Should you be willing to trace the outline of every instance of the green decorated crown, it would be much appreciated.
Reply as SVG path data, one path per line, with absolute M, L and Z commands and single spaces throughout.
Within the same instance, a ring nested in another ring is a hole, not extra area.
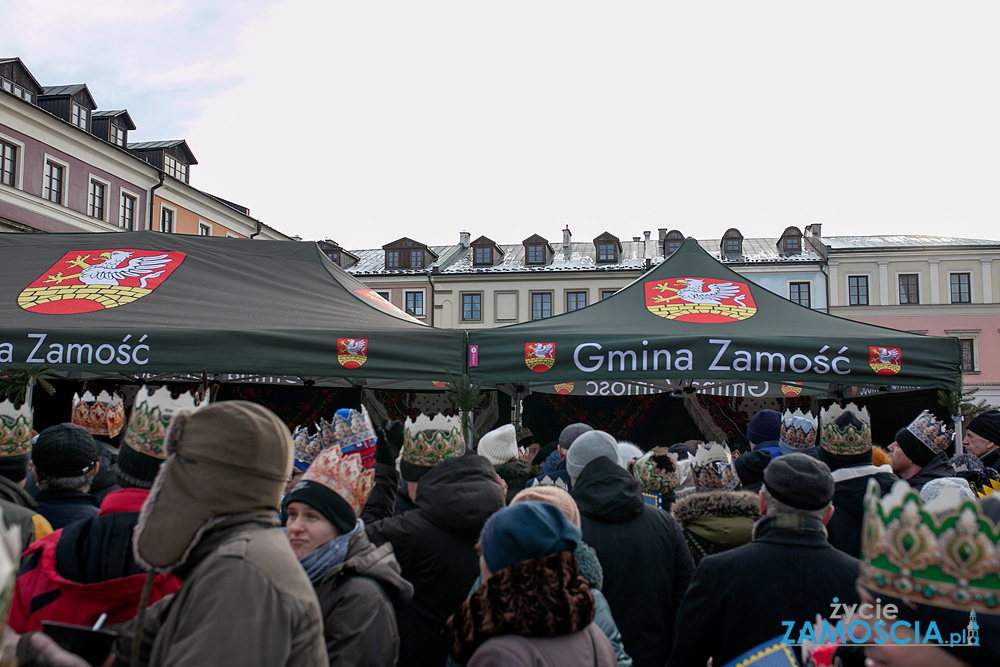
M 680 482 L 680 478 L 677 455 L 669 451 L 668 447 L 659 447 L 651 450 L 636 460 L 634 466 L 634 474 L 643 490 L 660 494 L 667 494 L 676 489 Z
M 885 498 L 880 498 L 878 484 L 872 479 L 866 492 L 862 539 L 861 565 L 858 583 L 874 592 L 932 606 L 966 611 L 970 609 L 993 614 L 1000 614 L 1000 530 L 995 522 L 985 515 L 978 501 L 961 498 L 957 490 L 945 489 L 932 501 L 924 503 L 918 492 L 903 481 L 897 481 Z
M 197 409 L 197 400 L 191 392 L 182 393 L 177 398 L 173 398 L 169 387 L 163 386 L 153 392 L 147 387 L 141 388 L 136 397 L 123 440 L 125 445 L 140 453 L 162 460 L 166 458 L 164 442 L 169 423 L 175 414 L 181 409 Z
M 820 411 L 820 430 L 819 439 L 821 448 L 829 454 L 843 456 L 852 456 L 869 452 L 872 448 L 872 441 L 870 416 L 866 408 L 859 408 L 853 403 L 849 403 L 845 409 L 835 404 Z
M 31 451 L 32 429 L 32 413 L 27 401 L 22 404 L 20 408 L 15 408 L 11 401 L 5 400 L 0 403 L 0 457 L 17 456 L 27 454 Z
M 695 456 L 692 460 L 690 469 L 694 477 L 695 486 L 698 491 L 731 490 L 737 487 L 740 482 L 733 463 L 731 453 L 727 445 L 711 442 L 707 444 L 699 444 Z
M 401 455 L 401 460 L 415 466 L 430 467 L 435 466 L 445 460 L 464 455 L 465 446 L 459 419 L 438 414 L 433 419 L 421 414 L 414 422 L 408 418 L 405 424 L 404 439 Z

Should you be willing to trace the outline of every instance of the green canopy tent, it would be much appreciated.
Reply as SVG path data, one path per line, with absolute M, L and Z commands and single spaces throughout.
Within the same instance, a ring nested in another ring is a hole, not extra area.
M 398 310 L 326 258 L 315 243 L 186 236 L 144 231 L 102 234 L 0 234 L 0 365 L 23 368 L 40 363 L 66 377 L 141 377 L 209 374 L 223 380 L 295 377 L 323 384 L 375 385 L 393 381 L 421 382 L 421 386 L 445 379 L 444 367 L 460 373 L 464 368 L 465 332 L 428 327 Z
M 563 315 L 499 328 L 469 331 L 469 378 L 491 384 L 509 383 L 524 391 L 550 391 L 578 395 L 615 395 L 692 390 L 707 383 L 753 383 L 763 393 L 792 395 L 803 390 L 843 394 L 844 387 L 899 388 L 948 388 L 960 377 L 960 347 L 956 339 L 913 334 L 835 317 L 795 304 L 747 280 L 708 255 L 691 237 L 659 265 L 608 299 Z

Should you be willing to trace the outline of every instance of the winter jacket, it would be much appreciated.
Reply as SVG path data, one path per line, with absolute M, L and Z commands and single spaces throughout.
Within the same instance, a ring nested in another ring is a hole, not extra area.
M 984 465 L 994 469 L 995 470 L 1000 471 L 1000 449 L 994 449 L 979 458 Z
M 567 462 L 565 457 L 561 457 L 558 448 L 549 456 L 541 468 L 538 476 L 528 481 L 525 486 L 529 487 L 544 484 L 553 484 L 561 480 L 563 488 L 568 490 L 571 485 L 571 479 L 566 468 Z
M 891 467 L 887 466 L 864 465 L 854 467 L 840 468 L 833 471 L 835 486 L 833 501 L 835 511 L 826 527 L 830 544 L 836 548 L 853 557 L 860 558 L 861 546 L 862 523 L 864 512 L 863 501 L 870 478 L 878 483 L 882 495 L 888 492 L 898 477 L 891 472 Z
M 927 482 L 937 478 L 946 477 L 952 477 L 956 476 L 956 472 L 949 459 L 944 453 L 938 453 L 928 463 L 912 477 L 906 480 L 913 489 L 919 491 Z
M 507 484 L 506 502 L 509 503 L 517 493 L 524 489 L 527 483 L 534 478 L 535 478 L 538 472 L 535 468 L 519 460 L 514 460 L 494 467 L 500 478 Z
M 709 491 L 690 494 L 674 502 L 670 511 L 681 527 L 695 567 L 704 556 L 724 551 L 750 542 L 754 523 L 760 518 L 759 507 L 759 498 L 756 493 L 740 491 Z
M 118 483 L 117 476 L 114 472 L 118 456 L 118 449 L 97 437 L 94 438 L 98 449 L 99 468 L 88 492 L 95 497 L 100 504 L 109 493 L 122 488 Z
M 362 510 L 360 517 L 366 524 L 393 515 L 396 503 L 396 490 L 400 478 L 399 471 L 393 466 L 381 463 L 375 462 L 373 467 L 374 473 L 374 486 Z
M 23 555 L 21 568 L 16 582 L 8 625 L 21 634 L 42 629 L 41 620 L 91 626 L 104 612 L 108 613 L 107 625 L 122 623 L 136 616 L 145 573 L 134 561 L 132 551 L 132 532 L 148 490 L 129 488 L 110 493 L 102 504 L 100 516 L 74 523 L 33 544 Z M 173 575 L 158 575 L 155 580 L 150 603 L 175 592 L 182 583 Z
M 742 653 L 765 641 L 782 636 L 786 628 L 781 622 L 795 622 L 798 629 L 806 621 L 813 622 L 817 613 L 829 617 L 833 597 L 849 604 L 858 603 L 855 585 L 860 562 L 829 545 L 820 521 L 795 516 L 782 516 L 777 518 L 767 517 L 757 522 L 753 542 L 703 559 L 699 565 L 677 615 L 672 653 L 667 667 L 704 667 L 710 655 L 715 665 L 724 665 Z
M 614 461 L 601 457 L 585 467 L 572 491 L 582 516 L 583 539 L 596 550 L 604 571 L 603 591 L 621 633 L 626 650 L 637 667 L 652 665 L 662 667 L 670 653 L 675 615 L 694 570 L 693 564 L 680 527 L 670 514 L 643 502 L 637 481 Z
M 586 666 L 611 667 L 616 664 L 612 650 L 607 644 L 607 639 L 594 622 L 575 634 L 552 637 L 528 637 L 517 635 L 504 635 L 487 640 L 476 652 L 468 663 L 468 667 L 525 667 L 548 666 L 582 667 Z
M 245 667 L 319 667 L 329 664 L 322 635 L 323 627 L 314 589 L 296 559 L 284 533 L 278 529 L 271 510 L 218 517 L 211 519 L 178 573 L 184 582 L 176 594 L 148 608 L 143 625 L 143 645 L 141 665 L 152 667 L 188 667 L 230 665 Z M 133 621 L 120 626 L 114 649 L 119 665 L 128 665 L 133 631 Z
M 360 667 L 394 667 L 399 655 L 399 637 L 393 605 L 408 605 L 413 593 L 413 586 L 401 576 L 399 566 L 388 543 L 375 548 L 364 532 L 359 531 L 350 541 L 345 560 L 331 568 L 315 587 L 323 615 L 324 633 L 330 665 L 350 665 Z
M 414 587 L 412 605 L 396 608 L 400 639 L 400 665 L 431 665 L 438 667 L 444 664 L 447 652 L 441 632 L 447 619 L 465 599 L 470 586 L 479 573 L 479 556 L 474 547 L 485 520 L 505 505 L 503 490 L 492 465 L 484 457 L 471 454 L 445 461 L 423 476 L 418 485 L 415 509 L 366 525 L 367 534 L 374 544 L 391 543 L 403 575 Z
M 54 531 L 78 521 L 95 517 L 99 514 L 100 503 L 92 494 L 75 491 L 59 489 L 57 490 L 39 491 L 35 498 L 38 505 L 38 512 L 48 520 Z
M 53 529 L 47 519 L 37 512 L 38 505 L 34 498 L 18 484 L 0 475 L 0 508 L 2 508 L 4 523 L 7 528 L 15 525 L 19 526 L 21 531 L 22 551 L 28 547 L 31 543 L 52 533 Z

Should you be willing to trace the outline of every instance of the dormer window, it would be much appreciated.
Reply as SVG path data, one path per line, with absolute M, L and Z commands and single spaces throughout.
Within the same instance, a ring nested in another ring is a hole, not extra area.
M 72 106 L 72 118 L 71 120 L 72 124 L 82 129 L 86 130 L 88 129 L 89 109 L 73 101 Z
M 111 143 L 120 147 L 124 147 L 125 143 L 125 130 L 111 123 L 110 130 L 110 141 Z
M 798 254 L 802 252 L 802 235 L 798 228 L 794 227 L 788 227 L 783 233 L 779 243 L 779 251 L 783 254 Z
M 622 249 L 619 239 L 606 231 L 593 240 L 596 251 L 596 258 L 598 263 L 611 263 L 620 261 Z
M 665 255 L 669 255 L 678 250 L 684 241 L 684 237 L 682 233 L 676 230 L 668 232 L 664 240 L 664 251 Z
M 340 265 L 340 251 L 331 251 L 327 253 L 330 260 L 336 264 Z
M 598 262 L 613 262 L 615 259 L 614 244 L 610 243 L 600 243 L 598 246 Z
M 400 251 L 396 250 L 390 250 L 386 252 L 386 256 L 385 265 L 386 269 L 393 269 L 400 268 Z
M 0 88 L 1 88 L 28 102 L 33 102 L 33 95 L 22 87 L 7 79 L 0 76 Z
M 742 255 L 742 246 L 743 236 L 737 229 L 731 228 L 724 233 L 722 241 L 722 250 L 725 255 Z
M 526 246 L 526 263 L 531 264 L 545 264 L 545 244 L 530 244 Z
M 473 261 L 474 265 L 483 266 L 492 265 L 493 262 L 492 257 L 492 248 L 485 246 L 474 247 L 474 256 Z
M 410 268 L 412 269 L 423 268 L 424 264 L 424 255 L 422 250 L 410 250 Z
M 186 183 L 188 178 L 187 165 L 171 156 L 165 154 L 164 159 L 164 169 L 167 174 Z

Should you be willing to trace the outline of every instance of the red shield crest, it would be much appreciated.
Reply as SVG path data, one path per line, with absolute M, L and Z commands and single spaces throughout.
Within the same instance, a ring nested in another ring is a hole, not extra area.
M 869 365 L 878 375 L 894 375 L 900 372 L 902 357 L 900 348 L 892 348 L 873 346 L 869 346 Z
M 753 316 L 757 310 L 751 291 L 746 283 L 699 277 L 680 277 L 645 282 L 645 304 L 648 311 L 662 318 L 695 323 L 724 323 L 746 319 Z
M 337 361 L 345 368 L 351 370 L 356 369 L 363 365 L 367 360 L 368 346 L 368 339 L 352 338 L 338 338 L 337 343 Z
M 167 252 L 119 248 L 104 250 L 69 251 L 18 295 L 18 306 L 31 312 L 49 314 L 73 314 L 97 311 L 128 304 L 151 293 L 179 267 L 186 255 L 180 252 Z
M 566 395 L 571 393 L 573 390 L 576 383 L 565 383 L 555 384 L 554 388 L 556 392 L 562 395 Z
M 800 383 L 784 383 L 780 385 L 780 389 L 783 395 L 787 397 L 794 397 L 800 395 L 802 391 L 802 387 Z
M 525 353 L 524 351 L 525 362 L 528 368 L 537 373 L 542 373 L 547 371 L 554 365 L 555 359 L 555 342 L 530 342 L 525 344 Z

